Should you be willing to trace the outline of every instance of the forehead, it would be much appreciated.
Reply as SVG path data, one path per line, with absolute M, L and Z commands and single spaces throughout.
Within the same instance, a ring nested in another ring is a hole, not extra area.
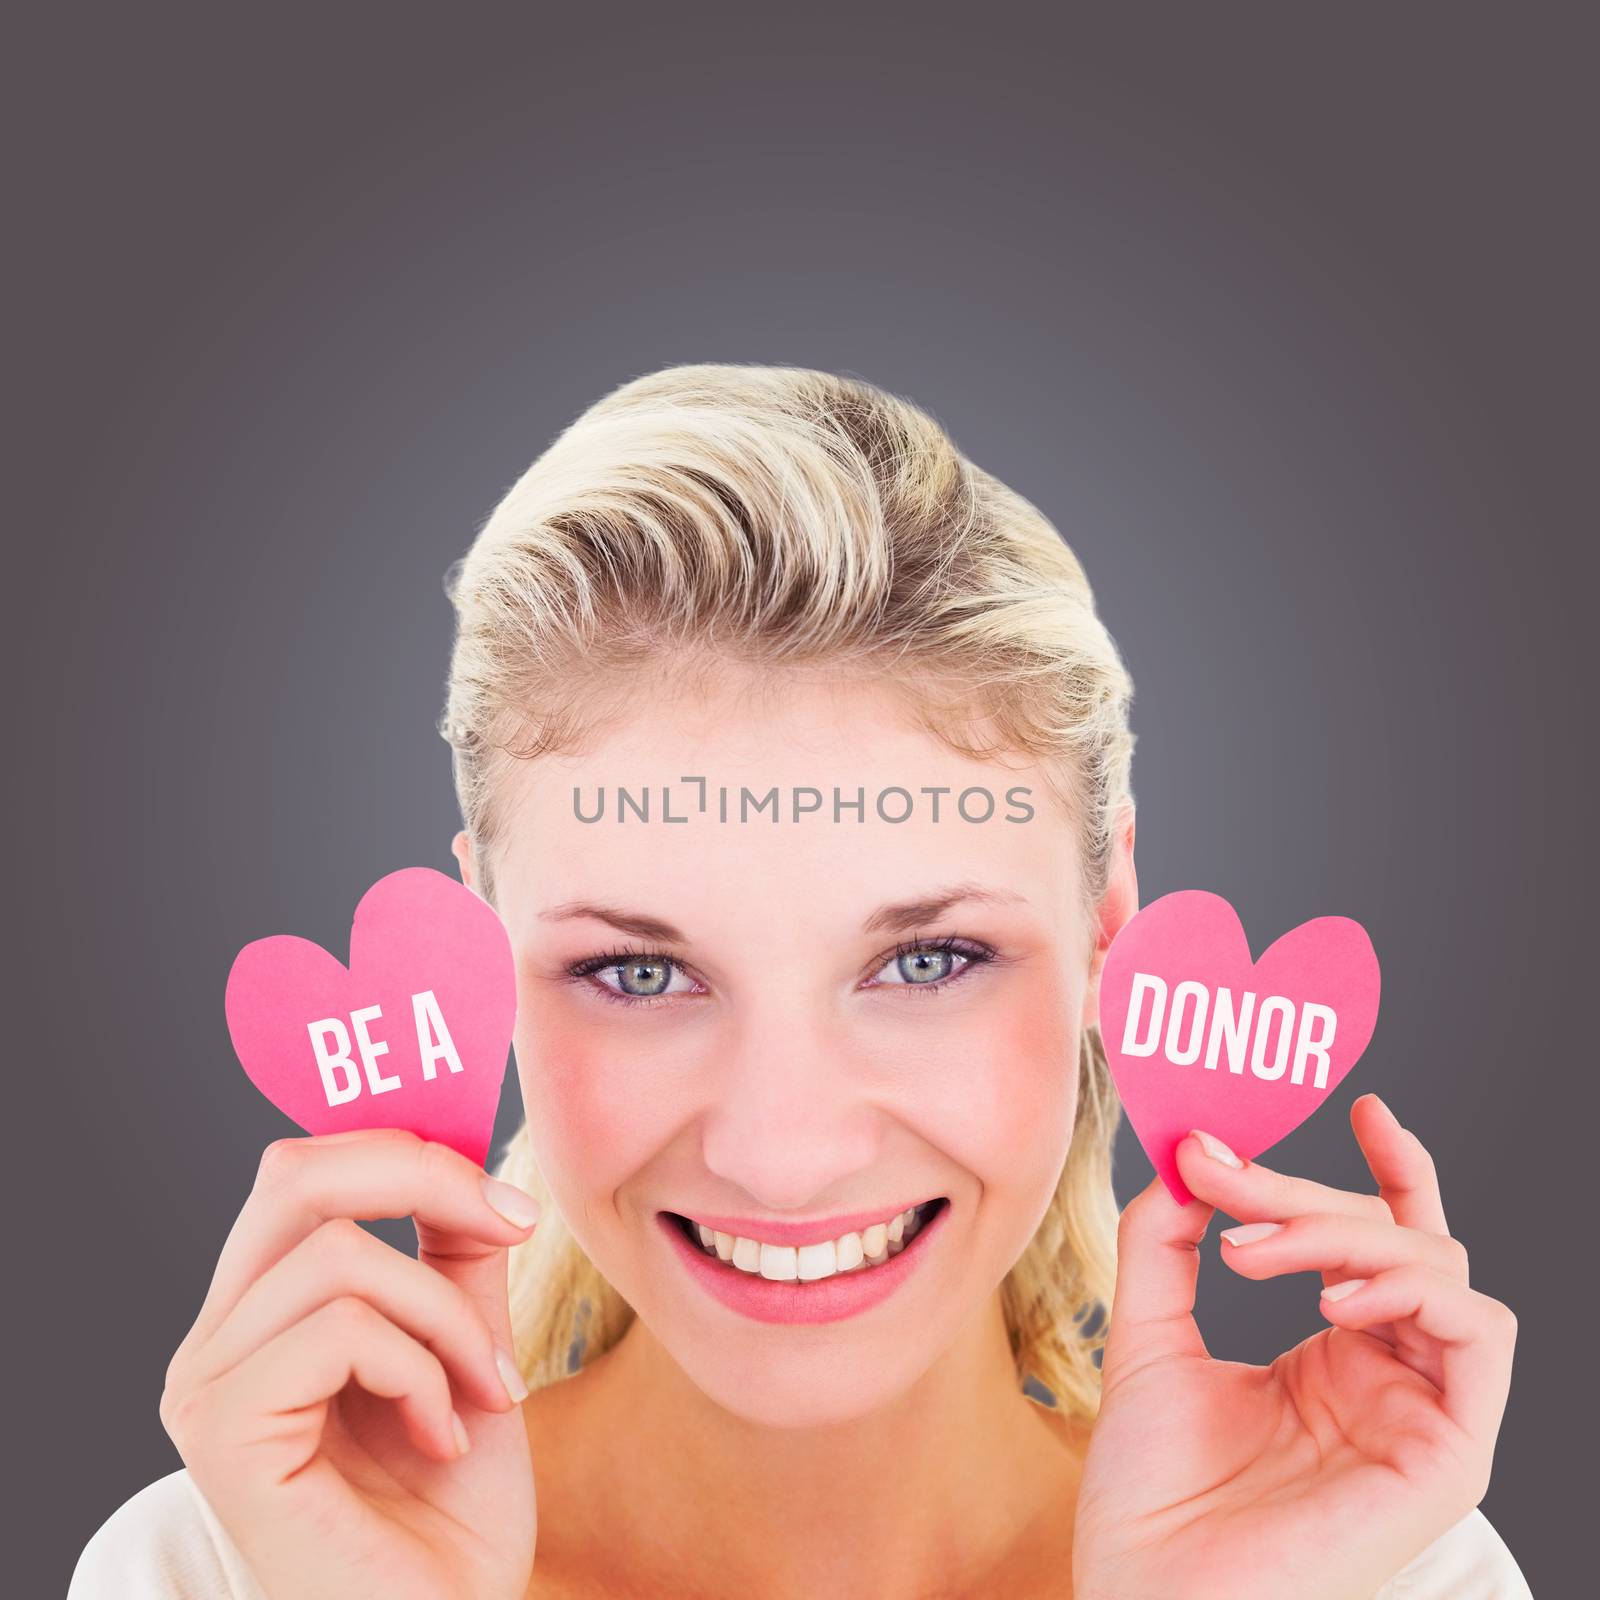
M 1042 917 L 1064 923 L 1073 915 L 1080 873 L 1075 833 L 1037 765 L 1021 757 L 974 760 L 914 725 L 900 690 L 877 683 L 795 678 L 737 682 L 655 695 L 645 679 L 623 715 L 578 756 L 547 756 L 514 766 L 502 781 L 503 832 L 495 863 L 497 900 L 512 935 L 535 931 L 539 910 L 582 898 L 660 912 L 688 933 L 770 928 L 772 915 L 835 932 L 882 903 L 962 882 L 1021 897 Z

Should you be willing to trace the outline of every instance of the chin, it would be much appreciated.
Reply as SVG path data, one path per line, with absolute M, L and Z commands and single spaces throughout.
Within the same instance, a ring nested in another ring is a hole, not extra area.
M 688 1377 L 715 1405 L 746 1422 L 776 1429 L 811 1429 L 850 1423 L 888 1405 L 912 1388 L 939 1352 L 928 1330 L 922 1329 L 914 1340 L 901 1331 L 882 1341 L 847 1338 L 806 1348 L 781 1347 L 793 1334 L 780 1334 L 777 1342 L 760 1341 L 754 1349 L 718 1351 L 691 1337 L 666 1344 L 668 1349 Z

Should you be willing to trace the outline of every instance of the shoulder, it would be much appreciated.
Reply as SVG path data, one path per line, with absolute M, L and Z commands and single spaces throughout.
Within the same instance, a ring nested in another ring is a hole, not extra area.
M 1375 1600 L 1532 1600 L 1531 1591 L 1509 1549 L 1481 1511 L 1476 1508 L 1428 1547 L 1384 1586 Z
M 88 1541 L 79 1558 L 68 1591 L 68 1600 L 259 1600 L 262 1593 L 185 1467 L 140 1489 L 113 1512 Z

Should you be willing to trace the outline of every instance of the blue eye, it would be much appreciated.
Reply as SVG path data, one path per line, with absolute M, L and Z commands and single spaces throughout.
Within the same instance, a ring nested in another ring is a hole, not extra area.
M 668 961 L 632 961 L 625 965 L 610 969 L 618 975 L 618 986 L 621 991 L 639 997 L 652 997 L 668 991 L 675 970 Z
M 897 956 L 893 965 L 895 976 L 887 981 L 916 985 L 939 981 L 948 976 L 955 967 L 957 956 L 953 951 L 924 949 Z
M 676 962 L 659 954 L 632 950 L 615 950 L 588 958 L 569 968 L 569 975 L 575 978 L 593 977 L 598 980 L 597 986 L 605 998 L 623 1003 L 647 1003 L 674 994 L 695 992 L 697 986 Z M 616 974 L 616 984 L 606 981 L 601 974 Z
M 924 991 L 938 991 L 948 987 L 970 968 L 993 959 L 994 952 L 983 946 L 951 937 L 907 943 L 898 946 L 891 960 L 880 970 L 878 981 L 869 987 L 902 987 Z

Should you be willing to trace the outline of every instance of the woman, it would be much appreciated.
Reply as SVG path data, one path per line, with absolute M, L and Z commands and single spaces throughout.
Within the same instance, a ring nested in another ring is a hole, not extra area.
M 465 825 L 454 843 L 463 878 L 500 912 L 518 957 L 516 1058 L 528 1118 L 492 1180 L 449 1149 L 397 1133 L 287 1139 L 268 1148 L 196 1323 L 171 1362 L 160 1414 L 186 1465 L 121 1507 L 85 1550 L 72 1595 L 385 1596 L 1050 1596 L 1334 1600 L 1527 1595 L 1513 1560 L 1479 1512 L 1510 1375 L 1515 1318 L 1469 1284 L 1424 1145 L 1372 1094 L 1351 1115 L 1378 1193 L 1348 1193 L 1240 1160 L 1205 1129 L 1179 1147 L 1187 1207 L 1153 1181 L 1118 1217 L 1108 1176 L 1118 1111 L 1096 1025 L 1097 980 L 1109 942 L 1137 908 L 1127 676 L 1077 560 L 1040 512 L 961 456 L 930 416 L 863 383 L 803 369 L 696 365 L 631 381 L 583 415 L 508 492 L 452 578 L 459 621 L 445 722 Z M 1215 1209 L 1234 1217 L 1222 1258 L 1246 1278 L 1318 1272 L 1325 1328 L 1263 1369 L 1211 1358 L 1192 1319 L 1200 1241 Z M 420 1259 L 387 1248 L 350 1219 L 413 1215 Z

